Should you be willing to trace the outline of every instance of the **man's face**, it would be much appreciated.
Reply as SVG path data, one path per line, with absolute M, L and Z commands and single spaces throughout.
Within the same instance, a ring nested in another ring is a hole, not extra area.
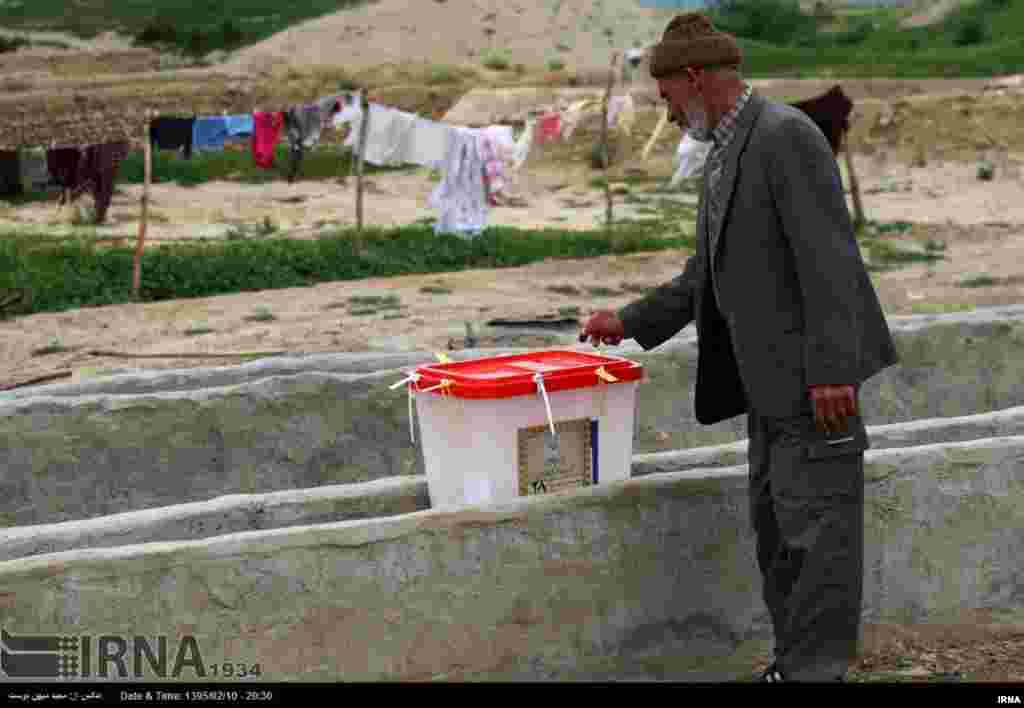
M 700 73 L 689 71 L 669 77 L 657 79 L 660 97 L 668 103 L 669 121 L 676 124 L 683 130 L 691 128 L 699 131 L 707 129 L 707 118 L 706 101 L 701 92 L 700 79 Z

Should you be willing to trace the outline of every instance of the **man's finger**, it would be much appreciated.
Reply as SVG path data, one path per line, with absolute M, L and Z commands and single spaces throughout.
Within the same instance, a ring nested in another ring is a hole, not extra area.
M 832 409 L 832 429 L 834 434 L 845 432 L 846 418 L 845 403 L 842 398 L 837 398 L 833 400 Z
M 821 399 L 815 401 L 815 419 L 817 428 L 821 432 L 826 432 L 826 427 L 824 417 L 824 405 Z
M 824 414 L 827 433 L 834 434 L 837 430 L 837 420 L 834 400 L 828 397 L 824 398 Z

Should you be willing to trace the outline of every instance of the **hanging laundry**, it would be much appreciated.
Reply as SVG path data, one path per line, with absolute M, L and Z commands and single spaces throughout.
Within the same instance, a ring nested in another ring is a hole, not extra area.
M 254 132 L 254 116 L 251 114 L 242 114 L 240 115 L 232 115 L 226 116 L 228 140 L 235 140 L 241 138 L 248 138 L 252 136 Z
M 341 110 L 334 114 L 332 121 L 335 128 L 339 128 L 343 125 L 350 125 L 362 115 L 361 102 L 361 92 L 354 95 L 350 95 L 346 97 L 341 106 Z
M 31 191 L 44 190 L 50 185 L 51 181 L 46 159 L 46 149 L 41 147 L 33 147 L 31 148 L 20 148 L 19 153 L 19 165 L 21 182 L 24 191 Z
M 449 135 L 449 126 L 427 119 L 416 117 L 411 130 L 407 135 L 408 142 L 404 150 L 404 158 L 407 163 L 436 169 L 443 164 L 447 152 Z
M 212 116 L 210 117 L 197 117 L 194 122 L 193 133 L 193 150 L 198 151 L 219 151 L 223 149 L 228 136 L 228 122 L 225 116 Z
M 75 184 L 71 189 L 70 198 L 72 202 L 79 196 L 87 191 L 91 193 L 94 199 L 96 211 L 96 223 L 103 223 L 113 195 L 115 180 L 120 164 L 128 155 L 130 145 L 126 140 L 107 143 L 90 145 L 84 148 L 83 153 L 79 161 Z
M 328 126 L 332 119 L 341 109 L 343 98 L 341 94 L 321 99 L 314 103 L 293 107 L 288 111 L 291 128 L 289 130 L 289 140 L 301 141 L 303 148 L 312 148 L 318 143 L 323 129 Z
M 23 187 L 21 179 L 21 175 L 19 155 L 17 150 L 0 150 L 0 196 L 18 196 L 23 194 Z
M 619 112 L 623 107 L 625 100 L 625 96 L 613 96 L 608 99 L 607 118 L 607 124 L 609 128 L 614 127 Z
M 418 117 L 414 114 L 393 109 L 395 116 L 390 125 L 390 130 L 386 140 L 393 147 L 389 157 L 390 163 L 398 165 L 409 164 L 418 164 L 413 152 L 416 148 L 415 139 L 415 128 Z M 371 116 L 371 131 L 373 124 Z
M 698 141 L 691 137 L 689 132 L 685 132 L 677 150 L 678 167 L 669 183 L 669 188 L 675 188 L 684 179 L 699 177 L 702 173 L 708 156 L 713 146 L 712 142 L 704 142 Z
M 483 162 L 483 178 L 485 189 L 485 193 L 489 206 L 497 206 L 496 195 L 504 186 L 502 167 L 500 162 L 499 149 L 494 138 L 482 130 L 478 130 L 473 132 L 476 138 L 477 148 Z
M 289 184 L 293 183 L 304 156 L 305 144 L 303 124 L 299 115 L 301 109 L 292 108 L 282 114 L 284 130 L 287 137 L 289 149 L 289 165 L 287 177 Z
M 584 114 L 599 102 L 594 99 L 584 99 L 575 102 L 569 106 L 567 110 L 562 114 L 562 127 L 561 136 L 564 141 L 570 139 L 581 121 Z
M 369 107 L 369 123 L 363 155 L 363 160 L 379 166 L 403 164 L 403 160 L 410 159 L 416 149 L 414 145 L 415 136 L 410 134 L 414 132 L 416 116 L 394 109 L 371 103 Z M 361 110 L 360 115 L 352 121 L 350 133 L 343 144 L 358 154 L 358 143 L 362 122 Z
M 284 123 L 283 115 L 278 112 L 271 113 L 267 112 L 255 112 L 253 116 L 254 124 L 252 147 L 254 161 L 257 166 L 265 168 L 272 168 L 275 157 L 275 148 L 279 140 Z
M 488 193 L 491 198 L 491 206 L 495 205 L 494 195 L 503 192 L 507 186 L 506 165 L 510 160 L 515 146 L 511 126 L 492 125 L 478 131 L 478 146 L 484 165 L 484 170 L 488 185 Z
M 295 106 L 283 113 L 284 125 L 289 145 L 290 164 L 288 178 L 289 183 L 293 182 L 304 156 L 305 150 L 313 147 L 319 142 L 322 131 L 330 122 L 332 117 L 341 109 L 342 95 L 336 95 L 321 99 L 315 103 Z
M 476 133 L 468 128 L 451 126 L 444 166 L 444 178 L 431 194 L 429 201 L 431 207 L 440 211 L 440 217 L 434 227 L 435 234 L 452 233 L 464 239 L 471 239 L 480 234 L 486 226 L 488 214 L 488 204 L 485 193 L 483 161 L 479 152 Z
M 542 145 L 556 140 L 560 137 L 561 129 L 561 116 L 557 113 L 551 113 L 542 117 L 539 122 L 537 139 L 537 143 Z
M 157 117 L 150 121 L 150 137 L 152 145 L 162 150 L 181 150 L 185 159 L 191 159 L 192 153 L 195 117 Z
M 636 117 L 636 110 L 634 101 L 631 93 L 627 93 L 618 103 L 613 121 L 611 110 L 609 110 L 609 127 L 617 126 L 625 135 L 629 136 L 635 123 Z
M 62 191 L 59 201 L 60 205 L 64 203 L 69 192 L 77 185 L 79 165 L 82 155 L 82 149 L 76 145 L 75 147 L 68 147 L 52 148 L 47 151 L 47 162 L 48 170 L 54 182 L 61 187 Z
M 512 158 L 512 169 L 517 172 L 525 162 L 529 155 L 530 149 L 535 142 L 537 125 L 537 119 L 533 117 L 529 117 L 526 121 L 524 129 L 514 146 Z

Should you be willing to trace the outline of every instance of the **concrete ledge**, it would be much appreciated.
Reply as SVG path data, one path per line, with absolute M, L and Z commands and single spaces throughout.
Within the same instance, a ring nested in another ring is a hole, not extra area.
M 245 531 L 395 515 L 431 509 L 428 485 L 424 475 L 409 475 L 356 484 L 330 485 L 256 495 L 227 495 L 211 500 L 129 512 L 83 520 L 0 529 L 0 560 L 74 549 L 105 547 L 149 542 L 188 540 Z M 1024 434 L 1024 407 L 954 419 L 939 419 L 872 427 L 867 430 L 874 449 L 917 446 Z M 747 464 L 747 441 L 727 445 L 657 454 L 633 456 L 632 477 Z
M 233 366 L 190 368 L 171 370 L 140 370 L 74 383 L 55 383 L 0 393 L 0 402 L 48 396 L 126 395 L 178 391 L 188 391 L 250 383 L 264 378 L 305 373 L 366 373 L 390 371 L 436 361 L 432 352 L 421 351 L 395 352 L 375 351 L 271 357 Z M 972 327 L 1003 322 L 1024 321 L 1024 304 L 978 308 L 970 312 L 886 317 L 893 335 L 917 333 L 933 325 L 966 325 Z M 601 350 L 616 355 L 631 357 L 657 353 L 696 352 L 696 329 L 691 325 L 649 354 L 631 340 L 619 346 Z M 451 359 L 459 361 L 495 355 L 520 353 L 530 350 L 515 348 L 486 349 L 482 348 L 445 352 Z M 560 333 L 564 340 L 562 347 L 582 351 L 594 351 L 591 346 L 579 344 L 576 332 Z
M 234 366 L 190 368 L 171 370 L 141 370 L 73 383 L 49 384 L 0 393 L 0 402 L 50 396 L 61 397 L 73 397 L 99 395 L 132 395 L 189 391 L 238 385 L 272 377 L 311 373 L 360 374 L 391 371 L 437 361 L 431 352 L 342 352 L 328 354 L 270 357 Z M 475 349 L 446 352 L 453 361 L 528 351 L 516 349 Z
M 382 479 L 359 484 L 329 485 L 307 489 L 252 495 L 226 495 L 212 500 L 129 512 L 91 519 L 13 528 L 0 531 L 0 561 L 67 550 L 197 539 L 245 531 L 399 515 L 431 508 L 425 476 L 410 476 Z
M 1004 410 L 950 418 L 936 418 L 867 427 L 872 449 L 882 449 L 964 441 L 1006 436 L 1024 435 L 1024 405 Z M 693 449 L 634 455 L 631 472 L 634 477 L 649 474 L 712 467 L 746 464 L 749 441 L 744 439 L 739 442 Z
M 51 523 L 208 499 L 228 493 L 256 493 L 352 482 L 423 472 L 420 449 L 410 444 L 405 392 L 387 390 L 395 376 L 384 374 L 304 374 L 264 379 L 245 385 L 166 394 L 34 398 L 0 405 L 0 526 Z
M 261 664 L 261 681 L 413 680 L 438 678 L 567 680 L 619 676 L 691 680 L 731 680 L 749 673 L 749 655 L 770 637 L 747 515 L 746 468 L 742 467 L 652 475 L 582 490 L 525 498 L 491 508 L 417 512 L 394 517 L 231 534 L 203 540 L 71 551 L 0 562 L 0 594 L 6 631 L 15 634 L 167 636 L 172 658 L 180 637 L 193 636 L 206 664 L 223 658 Z M 970 607 L 1020 616 L 1024 608 L 1024 436 L 867 452 L 865 620 L 935 623 Z M 143 664 L 142 680 L 211 681 L 188 665 L 178 675 L 156 676 Z M 118 672 L 98 676 L 94 650 L 91 680 L 118 680 Z
M 306 366 L 332 366 L 341 371 L 378 366 L 381 354 L 285 361 L 267 360 L 231 370 L 206 370 L 175 384 L 185 390 L 128 394 L 124 391 L 157 385 L 143 376 L 114 382 L 119 393 L 31 396 L 0 403 L 0 527 L 60 522 L 215 498 L 223 494 L 268 492 L 330 484 L 346 484 L 424 472 L 421 448 L 410 440 L 407 393 L 388 386 L 402 378 L 401 369 L 362 373 L 280 373 Z M 869 380 L 862 389 L 860 409 L 868 427 L 931 418 L 960 416 L 1024 405 L 1024 306 L 944 316 L 892 319 L 902 362 Z M 645 364 L 645 378 L 638 390 L 634 454 L 649 454 L 733 443 L 746 439 L 746 415 L 707 427 L 696 423 L 692 403 L 696 363 L 695 343 L 682 336 L 649 353 L 635 354 L 636 346 L 614 349 Z M 384 355 L 387 365 L 416 362 L 417 354 Z M 240 381 L 236 384 L 187 388 L 198 382 Z M 155 376 L 166 383 L 179 373 Z M 717 463 L 740 464 L 741 457 Z

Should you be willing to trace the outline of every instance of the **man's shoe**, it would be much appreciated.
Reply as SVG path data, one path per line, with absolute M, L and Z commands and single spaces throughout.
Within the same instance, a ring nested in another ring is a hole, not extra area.
M 785 678 L 781 671 L 777 668 L 775 663 L 774 663 L 766 669 L 762 674 L 761 678 L 761 682 L 785 682 Z

